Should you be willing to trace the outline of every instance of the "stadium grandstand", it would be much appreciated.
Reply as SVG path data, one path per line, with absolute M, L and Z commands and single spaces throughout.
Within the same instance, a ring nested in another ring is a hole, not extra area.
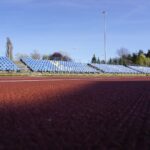
M 140 66 L 129 66 L 129 68 L 133 69 L 141 73 L 148 74 L 150 74 L 150 67 Z
M 19 71 L 20 70 L 16 65 L 16 64 L 12 62 L 9 58 L 5 57 L 0 57 L 0 71 Z
M 140 72 L 137 71 L 122 65 L 117 65 L 103 64 L 92 64 L 90 65 L 100 70 L 105 73 L 120 73 L 131 74 L 135 74 Z
M 85 63 L 80 63 L 69 61 L 57 61 L 53 60 L 55 61 L 45 60 L 37 60 L 29 58 L 24 58 L 20 60 L 29 67 L 32 71 L 39 72 L 56 72 L 73 73 L 98 73 L 100 72 L 95 69 L 89 66 Z
M 42 60 L 34 59 L 27 57 L 28 58 L 23 58 L 18 62 L 14 62 L 9 59 L 10 58 L 4 57 L 0 57 L 0 71 L 18 72 L 25 71 L 36 72 L 40 72 L 45 73 L 43 72 L 52 73 L 65 73 L 86 74 L 105 74 L 103 73 L 110 74 L 150 74 L 150 67 L 138 66 L 129 66 L 106 64 L 101 64 L 91 63 L 91 64 L 75 62 L 71 61 L 65 61 L 47 60 Z

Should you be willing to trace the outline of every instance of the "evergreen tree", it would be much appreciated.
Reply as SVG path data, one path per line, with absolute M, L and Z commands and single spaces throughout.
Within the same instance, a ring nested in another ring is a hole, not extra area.
M 146 57 L 149 57 L 150 59 L 150 49 L 149 49 L 146 55 Z
M 97 63 L 98 64 L 100 64 L 100 60 L 98 56 Z
M 96 63 L 97 61 L 95 54 L 94 54 L 92 58 L 91 63 Z
M 143 50 L 139 50 L 138 55 L 139 56 L 142 54 L 144 54 Z
M 113 60 L 110 58 L 108 62 L 108 64 L 113 64 Z

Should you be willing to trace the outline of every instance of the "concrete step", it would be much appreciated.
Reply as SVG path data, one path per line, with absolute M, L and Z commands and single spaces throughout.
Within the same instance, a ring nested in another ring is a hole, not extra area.
M 21 71 L 27 72 L 31 72 L 31 71 L 25 64 L 20 61 L 16 61 L 18 62 L 14 62 Z

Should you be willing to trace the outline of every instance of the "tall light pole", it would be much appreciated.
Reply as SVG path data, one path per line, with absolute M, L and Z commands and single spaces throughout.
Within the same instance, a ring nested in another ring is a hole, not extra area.
M 103 11 L 102 13 L 104 17 L 104 48 L 105 60 L 105 64 L 107 60 L 106 51 L 106 11 Z

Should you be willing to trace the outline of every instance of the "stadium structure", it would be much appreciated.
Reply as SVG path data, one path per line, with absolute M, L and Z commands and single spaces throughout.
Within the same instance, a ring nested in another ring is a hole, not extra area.
M 10 58 L 4 57 L 0 57 L 0 72 L 18 72 L 16 73 L 22 72 L 49 73 L 57 73 L 82 74 L 150 74 L 150 67 L 140 66 L 131 66 L 103 64 L 86 63 L 82 63 L 70 61 L 65 61 L 45 60 L 38 60 L 30 58 L 23 58 L 18 62 L 14 62 L 9 59 Z

